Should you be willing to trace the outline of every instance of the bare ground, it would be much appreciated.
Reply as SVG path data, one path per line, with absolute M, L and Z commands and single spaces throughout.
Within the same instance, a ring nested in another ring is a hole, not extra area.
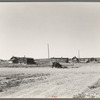
M 0 98 L 81 98 L 90 97 L 88 98 L 95 97 L 99 97 L 100 99 L 100 88 L 98 80 L 100 79 L 100 64 L 93 63 L 91 64 L 77 64 L 73 66 L 70 66 L 67 68 L 62 69 L 45 67 L 46 68 L 0 68 L 0 85 L 1 87 Z M 95 85 L 96 85 L 96 87 L 92 87 Z M 98 85 L 97 83 L 98 81 Z

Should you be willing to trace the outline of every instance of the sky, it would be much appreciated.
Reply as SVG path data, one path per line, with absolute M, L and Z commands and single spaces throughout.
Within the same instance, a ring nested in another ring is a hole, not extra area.
M 47 44 L 49 44 L 50 57 L 67 57 L 71 58 L 75 56 L 79 57 L 78 56 L 78 50 L 80 53 L 80 57 L 100 57 L 100 3 L 92 2 L 41 2 L 1 2 L 0 5 L 0 59 L 9 59 L 13 56 L 23 57 L 23 56 L 35 58 L 35 59 L 40 58 L 48 58 L 48 55 Z

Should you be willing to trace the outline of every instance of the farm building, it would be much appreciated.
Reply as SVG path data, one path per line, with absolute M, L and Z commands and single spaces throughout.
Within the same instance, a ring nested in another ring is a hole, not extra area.
M 89 59 L 91 58 L 78 58 L 80 63 L 85 63 L 89 62 Z
M 97 62 L 100 63 L 100 58 L 98 58 L 100 57 L 96 58 Z
M 61 58 L 63 57 L 59 58 L 53 58 L 55 57 L 51 58 L 51 62 L 64 62 L 68 63 L 69 62 L 69 58 Z
M 9 61 L 12 61 L 12 63 L 19 64 L 36 64 L 33 58 L 20 57 L 16 57 L 15 56 L 11 57 Z
M 79 60 L 76 56 L 72 58 L 72 62 L 77 63 L 79 63 Z
M 90 62 L 94 62 L 98 60 L 95 58 L 90 58 Z
M 91 57 L 93 58 L 88 58 L 88 63 L 93 62 L 98 62 L 98 60 L 99 59 L 95 58 Z
M 72 62 L 79 63 L 85 63 L 96 62 L 97 61 L 96 58 L 81 58 L 73 57 L 72 60 Z
M 81 63 L 85 63 L 96 62 L 100 62 L 100 58 L 95 58 L 91 57 L 93 58 L 79 58 L 79 62 Z

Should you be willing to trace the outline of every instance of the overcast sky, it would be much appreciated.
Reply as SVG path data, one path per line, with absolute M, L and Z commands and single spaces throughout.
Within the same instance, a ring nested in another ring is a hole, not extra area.
M 5 3 L 1 2 L 0 5 L 0 59 L 9 59 L 13 56 L 17 56 L 21 57 L 25 55 L 26 57 L 41 58 L 46 58 L 48 57 L 47 52 L 47 43 L 49 43 L 50 53 L 50 57 L 69 57 L 78 56 L 78 49 L 80 52 L 80 57 L 100 57 L 100 3 L 81 3 L 75 2 L 77 3 L 69 2 L 40 2 L 42 3 L 36 2 L 31 2 L 15 3 L 11 2 Z

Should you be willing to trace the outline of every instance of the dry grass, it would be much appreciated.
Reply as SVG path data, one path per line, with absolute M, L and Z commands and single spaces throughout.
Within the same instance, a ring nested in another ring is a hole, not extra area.
M 56 68 L 44 67 L 37 68 L 37 67 L 24 68 L 26 67 L 15 68 L 9 67 L 0 68 L 0 95 L 2 98 L 3 94 L 5 98 L 6 94 L 7 93 L 9 94 L 9 92 L 8 90 L 12 89 L 12 93 L 16 87 L 18 87 L 19 89 L 18 91 L 16 90 L 18 93 L 16 94 L 15 92 L 14 97 L 26 97 L 26 93 L 28 98 L 29 96 L 34 97 L 39 95 L 40 97 L 44 96 L 45 98 L 45 95 L 49 94 L 52 96 L 62 97 L 66 97 L 67 98 L 69 96 L 73 98 L 80 98 L 93 97 L 91 98 L 95 97 L 94 95 L 90 95 L 88 96 L 84 91 L 88 86 L 92 86 L 93 83 L 97 81 L 100 77 L 99 78 L 100 70 L 100 64 L 85 64 L 81 63 L 83 64 L 74 64 L 73 66 L 71 65 L 65 65 L 69 67 L 65 69 L 59 68 L 61 69 Z M 25 85 L 26 84 L 28 84 L 30 85 L 30 88 Z M 20 93 L 20 88 L 23 90 Z M 24 88 L 21 88 L 22 86 L 23 84 L 24 86 Z M 32 85 L 31 85 L 28 83 L 32 83 Z M 99 83 L 100 82 L 98 82 L 97 87 Z M 26 90 L 23 89 L 26 88 Z M 4 91 L 8 91 L 6 92 Z
M 94 85 L 89 86 L 89 89 L 92 89 L 100 87 L 100 78 L 98 81 L 93 84 Z
M 5 67 L 14 68 L 20 68 L 18 67 L 22 68 L 25 67 L 23 68 L 34 67 L 38 67 L 38 65 L 34 64 L 30 65 L 20 64 L 14 64 L 10 63 L 12 64 L 8 63 L 0 63 L 0 68 L 7 68 Z
M 80 93 L 76 95 L 73 96 L 73 98 L 81 99 L 86 98 L 95 98 L 95 96 L 90 94 L 89 96 L 89 94 L 85 94 L 83 91 L 82 93 Z
M 38 80 L 43 80 L 43 77 L 51 75 L 48 73 L 40 73 L 30 74 L 26 74 L 22 73 L 18 74 L 14 73 L 16 74 L 9 74 L 1 75 L 0 77 L 2 77 L 0 81 L 0 92 L 3 92 L 4 90 L 9 88 L 18 86 L 24 83 L 28 83 L 37 81 Z

